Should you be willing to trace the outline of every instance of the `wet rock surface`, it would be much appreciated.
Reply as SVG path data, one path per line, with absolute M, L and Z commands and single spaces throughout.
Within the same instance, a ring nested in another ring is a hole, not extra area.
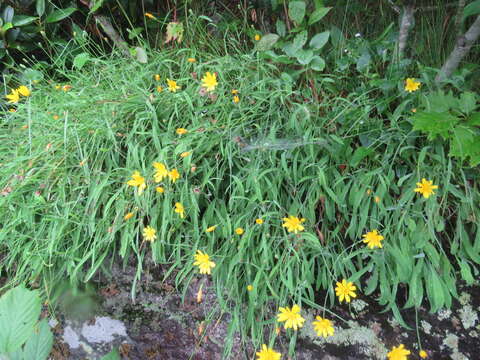
M 131 293 L 136 268 L 128 267 L 124 270 L 115 267 L 111 279 L 98 278 L 98 291 L 101 307 L 84 322 L 73 321 L 57 313 L 58 323 L 55 327 L 56 341 L 52 355 L 53 359 L 99 359 L 113 349 L 117 349 L 122 359 L 181 359 L 204 360 L 228 359 L 241 360 L 254 358 L 255 349 L 252 342 L 242 340 L 239 333 L 229 334 L 232 316 L 220 307 L 210 280 L 205 277 L 194 277 L 183 294 L 176 292 L 173 280 L 162 281 L 163 273 L 160 267 L 144 274 L 138 283 L 134 302 Z M 413 353 L 408 359 L 420 359 L 416 327 L 417 322 L 422 346 L 428 353 L 428 359 L 476 359 L 480 348 L 480 325 L 478 312 L 480 308 L 480 291 L 478 287 L 463 287 L 459 291 L 460 296 L 451 310 L 442 309 L 435 314 L 428 313 L 428 308 L 420 308 L 416 315 L 414 309 L 400 310 L 405 322 L 412 329 L 406 329 L 397 322 L 390 311 L 382 313 L 383 309 L 370 297 L 360 296 L 349 305 L 343 303 L 330 310 L 339 317 L 326 316 L 334 320 L 335 334 L 326 339 L 317 336 L 311 324 L 315 316 L 324 314 L 304 308 L 301 312 L 307 320 L 298 334 L 295 358 L 301 360 L 319 359 L 328 360 L 344 359 L 348 360 L 385 359 L 388 350 L 402 343 Z M 282 330 L 275 343 L 275 350 L 288 354 L 290 337 Z M 201 302 L 197 301 L 200 287 L 202 294 Z M 289 359 L 285 354 L 282 358 Z

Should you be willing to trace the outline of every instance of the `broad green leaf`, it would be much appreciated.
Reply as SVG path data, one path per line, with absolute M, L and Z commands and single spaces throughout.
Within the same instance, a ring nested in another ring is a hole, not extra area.
M 120 360 L 121 358 L 119 353 L 117 349 L 115 347 L 114 349 L 100 359 L 101 360 Z
M 308 34 L 306 30 L 305 30 L 296 35 L 293 41 L 293 44 L 294 48 L 298 50 L 302 48 L 305 44 L 307 40 Z
M 352 156 L 350 160 L 350 164 L 352 167 L 356 167 L 363 159 L 367 157 L 375 151 L 371 148 L 360 146 L 362 147 L 357 148 Z
M 328 31 L 324 31 L 326 32 L 319 33 L 312 37 L 312 38 L 309 43 L 310 47 L 312 47 L 316 49 L 321 49 L 328 41 L 330 34 L 330 32 Z
M 451 109 L 455 109 L 459 107 L 459 102 L 458 98 L 451 93 L 453 92 L 445 93 L 441 90 L 439 90 L 430 94 L 426 97 L 427 105 L 426 103 L 428 111 L 441 112 L 445 112 Z
M 303 21 L 305 15 L 306 5 L 304 1 L 291 1 L 289 4 L 288 12 L 289 18 L 293 21 L 298 25 L 299 24 Z
M 2 27 L 1 30 L 1 31 L 3 34 L 10 29 L 14 27 L 14 25 L 10 22 L 5 23 Z
M 14 10 L 11 6 L 7 5 L 4 10 L 2 16 L 4 23 L 8 23 L 12 22 L 14 15 Z
M 315 10 L 309 18 L 308 23 L 309 26 L 314 24 L 319 21 L 324 17 L 326 16 L 328 12 L 333 8 L 330 7 L 325 7 Z
M 458 157 L 462 160 L 470 159 L 470 166 L 477 166 L 480 162 L 480 137 L 474 129 L 470 127 L 466 126 L 457 126 L 454 130 L 450 145 L 450 151 L 448 155 Z
M 313 51 L 311 50 L 299 49 L 296 54 L 296 58 L 300 64 L 304 65 L 308 65 L 312 59 L 313 57 Z
M 477 105 L 476 107 L 477 98 L 476 94 L 472 92 L 465 92 L 461 94 L 459 102 L 460 110 L 464 113 L 468 115 L 469 114 L 476 109 Z
M 279 37 L 277 34 L 270 33 L 265 35 L 257 42 L 256 46 L 256 50 L 259 51 L 266 51 L 270 50 L 277 41 L 278 41 Z
M 73 61 L 73 66 L 79 70 L 81 70 L 86 63 L 90 60 L 90 56 L 88 53 L 84 52 L 77 55 L 75 57 Z
M 37 17 L 22 15 L 17 15 L 13 17 L 13 21 L 12 22 L 14 26 L 22 26 L 27 25 L 38 19 Z
M 314 56 L 310 64 L 311 69 L 315 70 L 316 71 L 323 71 L 325 68 L 325 64 L 326 66 L 324 59 L 319 56 Z
M 460 266 L 460 270 L 462 278 L 462 279 L 466 281 L 467 285 L 472 285 L 475 281 L 473 276 L 472 275 L 470 267 L 466 261 L 462 260 L 459 264 Z
M 286 27 L 285 22 L 281 20 L 277 20 L 276 23 L 276 30 L 278 35 L 282 37 L 284 37 L 286 34 Z
M 43 16 L 45 12 L 45 0 L 36 0 L 36 12 L 39 17 Z
M 427 134 L 429 140 L 434 140 L 438 135 L 446 139 L 450 136 L 449 133 L 453 130 L 454 126 L 458 123 L 459 119 L 447 112 L 418 112 L 412 117 L 413 121 L 413 129 L 416 130 L 421 131 Z
M 467 125 L 472 126 L 480 126 L 480 112 L 476 112 L 469 116 L 467 120 Z
M 23 353 L 24 353 L 24 359 L 46 360 L 50 353 L 53 343 L 53 335 L 50 330 L 50 327 L 45 318 L 35 326 L 34 335 L 26 342 Z
M 12 353 L 18 350 L 34 333 L 34 327 L 38 320 L 41 310 L 41 301 L 37 291 L 31 291 L 22 286 L 18 286 L 5 293 L 0 299 L 0 354 L 5 353 Z
M 71 7 L 63 9 L 57 10 L 56 10 L 51 13 L 46 17 L 45 22 L 48 23 L 53 23 L 58 22 L 68 17 L 74 12 L 78 9 Z
M 356 65 L 357 70 L 361 72 L 362 71 L 366 69 L 367 69 L 371 62 L 371 56 L 368 51 L 365 51 L 358 59 Z
M 470 16 L 480 14 L 480 0 L 477 0 L 465 6 L 463 13 L 463 20 Z

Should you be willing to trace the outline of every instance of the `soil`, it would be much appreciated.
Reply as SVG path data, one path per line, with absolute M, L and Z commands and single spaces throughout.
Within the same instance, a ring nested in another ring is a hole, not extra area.
M 54 328 L 56 339 L 52 355 L 52 359 L 99 359 L 113 349 L 117 349 L 123 359 L 174 360 L 180 359 L 205 360 L 230 359 L 239 360 L 256 358 L 253 342 L 242 339 L 239 333 L 228 336 L 231 317 L 218 303 L 209 278 L 196 276 L 182 294 L 177 291 L 173 280 L 175 274 L 171 274 L 165 281 L 161 281 L 165 270 L 158 266 L 143 276 L 136 286 L 135 300 L 133 302 L 131 292 L 136 270 L 132 265 L 125 268 L 114 267 L 111 276 L 96 279 L 96 294 L 80 294 L 75 296 L 90 297 L 90 312 L 85 312 L 85 306 L 79 311 L 64 308 L 55 314 Z M 334 321 L 335 335 L 325 339 L 318 337 L 313 330 L 311 322 L 317 314 L 303 307 L 302 314 L 306 319 L 305 326 L 299 331 L 295 354 L 290 357 L 283 355 L 281 359 L 322 359 L 326 360 L 345 359 L 349 360 L 384 359 L 391 348 L 402 343 L 412 352 L 408 359 L 420 359 L 414 309 L 400 310 L 405 322 L 412 329 L 406 329 L 397 323 L 390 311 L 383 312 L 372 296 L 364 297 L 360 296 L 349 305 L 337 305 L 332 311 L 348 321 Z M 480 348 L 480 287 L 461 285 L 459 291 L 460 297 L 455 300 L 451 310 L 442 309 L 434 315 L 422 306 L 418 311 L 419 333 L 423 349 L 427 350 L 429 359 L 450 359 L 459 360 L 476 359 Z M 287 354 L 291 336 L 282 330 L 275 343 L 275 350 Z M 202 287 L 202 302 L 197 302 L 198 289 Z M 69 300 L 69 304 L 85 304 L 75 298 Z M 66 315 L 81 313 L 81 318 Z M 231 346 L 227 346 L 227 341 L 231 341 Z

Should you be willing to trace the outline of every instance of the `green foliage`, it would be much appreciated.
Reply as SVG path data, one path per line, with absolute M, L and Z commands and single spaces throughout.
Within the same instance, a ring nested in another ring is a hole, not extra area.
M 453 95 L 452 92 L 446 93 L 440 90 L 423 96 L 424 110 L 418 112 L 412 117 L 414 130 L 422 131 L 427 134 L 429 140 L 433 140 L 438 136 L 444 139 L 449 144 L 450 150 L 449 155 L 458 158 L 462 161 L 469 160 L 470 167 L 480 165 L 480 112 L 476 111 L 478 99 L 478 95 L 472 92 L 464 92 L 458 97 Z
M 0 358 L 24 360 L 36 359 L 41 360 L 47 359 L 53 344 L 53 337 L 46 319 L 38 321 L 41 310 L 41 301 L 37 291 L 30 291 L 20 285 L 6 292 L 0 299 Z

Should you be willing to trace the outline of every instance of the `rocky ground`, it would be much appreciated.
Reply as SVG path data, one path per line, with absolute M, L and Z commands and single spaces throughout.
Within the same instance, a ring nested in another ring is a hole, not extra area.
M 142 280 L 136 284 L 137 292 L 133 303 L 131 291 L 136 269 L 130 266 L 123 270 L 114 267 L 112 277 L 98 279 L 97 290 L 71 296 L 64 306 L 49 314 L 56 336 L 52 357 L 57 360 L 70 359 L 100 359 L 113 349 L 117 349 L 121 359 L 180 359 L 205 360 L 228 359 L 253 359 L 255 350 L 251 343 L 242 341 L 238 333 L 228 337 L 231 318 L 227 312 L 223 312 L 216 300 L 215 292 L 205 278 L 194 278 L 183 295 L 178 293 L 169 279 L 162 281 L 162 269 L 158 267 L 153 271 L 142 275 Z M 347 323 L 335 322 L 335 335 L 325 340 L 314 333 L 311 323 L 315 314 L 303 308 L 307 321 L 299 333 L 295 358 L 332 360 L 339 359 L 359 360 L 368 359 L 386 359 L 386 354 L 391 347 L 402 343 L 413 352 L 409 359 L 419 359 L 415 315 L 412 309 L 402 311 L 402 315 L 411 330 L 401 327 L 389 312 L 381 313 L 382 309 L 375 302 L 360 295 L 350 306 L 339 306 L 331 310 L 345 319 L 352 319 Z M 469 360 L 478 358 L 480 346 L 480 288 L 463 286 L 452 310 L 444 309 L 435 314 L 430 314 L 427 309 L 421 308 L 418 313 L 419 333 L 423 347 L 429 354 L 428 359 L 440 359 Z M 275 344 L 275 350 L 288 353 L 289 340 L 283 332 Z M 231 341 L 230 352 L 224 356 L 225 341 Z M 198 290 L 202 283 L 202 302 L 197 302 Z

